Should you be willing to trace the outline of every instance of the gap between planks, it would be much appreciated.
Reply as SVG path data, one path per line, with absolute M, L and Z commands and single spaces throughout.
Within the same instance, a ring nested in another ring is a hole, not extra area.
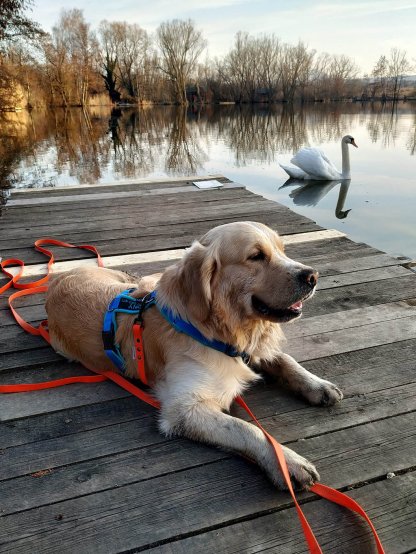
M 126 266 L 168 261 L 172 261 L 180 259 L 185 254 L 185 249 L 174 249 L 168 250 L 113 256 L 102 257 L 106 268 Z M 282 237 L 283 241 L 285 245 L 311 242 L 314 241 L 346 237 L 345 233 L 333 229 L 329 230 L 315 231 L 295 234 Z M 53 272 L 57 273 L 70 270 L 80 266 L 97 266 L 96 258 L 72 260 L 54 263 Z M 46 263 L 25 266 L 24 277 L 45 274 L 47 267 Z M 17 274 L 20 268 L 16 267 L 12 267 L 7 269 L 12 273 Z

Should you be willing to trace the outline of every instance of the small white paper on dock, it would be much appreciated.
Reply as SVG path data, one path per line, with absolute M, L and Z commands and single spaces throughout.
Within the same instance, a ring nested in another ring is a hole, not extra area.
M 194 185 L 201 189 L 208 189 L 219 188 L 223 186 L 223 183 L 220 182 L 216 180 L 206 180 L 204 181 L 199 181 L 193 182 Z

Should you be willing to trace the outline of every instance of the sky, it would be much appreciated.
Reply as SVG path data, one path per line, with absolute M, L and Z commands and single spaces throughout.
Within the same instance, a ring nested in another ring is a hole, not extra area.
M 86 2 L 79 0 L 34 0 L 31 16 L 48 32 L 57 21 L 62 9 L 78 8 L 83 10 L 85 18 L 95 28 L 103 18 L 112 21 L 125 21 L 138 24 L 150 33 L 154 32 L 162 21 L 174 19 L 192 19 L 208 41 L 208 55 L 221 57 L 232 48 L 235 35 L 238 31 L 245 31 L 254 35 L 274 33 L 285 42 L 294 44 L 300 39 L 319 53 L 346 54 L 353 58 L 363 74 L 369 73 L 380 55 L 389 53 L 392 46 L 407 50 L 410 59 L 416 64 L 416 1 L 408 0 L 320 0 L 142 0 L 90 0 Z

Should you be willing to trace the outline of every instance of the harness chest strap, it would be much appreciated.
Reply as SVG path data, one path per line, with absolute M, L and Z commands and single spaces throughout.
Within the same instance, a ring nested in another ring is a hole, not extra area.
M 143 328 L 143 312 L 155 304 L 156 294 L 154 291 L 141 298 L 132 297 L 131 294 L 135 289 L 127 289 L 115 297 L 110 303 L 103 319 L 102 337 L 104 350 L 106 354 L 122 374 L 125 374 L 127 367 L 119 345 L 116 342 L 117 320 L 117 314 L 122 313 L 135 316 L 133 327 L 134 346 L 132 356 L 137 362 L 137 376 L 144 384 L 148 385 L 145 370 L 142 332 Z
M 14 299 L 23 296 L 45 292 L 48 288 L 43 285 L 48 281 L 50 271 L 54 261 L 53 254 L 41 246 L 49 244 L 71 248 L 80 248 L 95 252 L 99 266 L 103 268 L 103 262 L 95 247 L 88 245 L 77 246 L 54 239 L 44 238 L 35 242 L 35 248 L 50 257 L 46 276 L 32 283 L 18 283 L 23 274 L 24 266 L 23 261 L 16 259 L 10 259 L 0 262 L 0 268 L 10 279 L 4 286 L 0 287 L 0 294 L 12 287 L 19 289 L 25 289 L 10 295 L 8 302 L 17 323 L 30 334 L 42 336 L 46 341 L 50 342 L 47 326 L 47 322 L 41 322 L 38 327 L 34 327 L 21 318 L 12 305 Z M 61 386 L 72 383 L 98 382 L 109 379 L 116 383 L 135 396 L 153 406 L 159 408 L 160 404 L 155 398 L 132 383 L 119 374 L 111 371 L 105 371 L 90 367 L 86 367 L 97 375 L 74 377 L 34 384 L 16 385 L 0 385 L 0 393 L 24 392 Z M 281 445 L 264 429 L 241 397 L 235 400 L 249 415 L 264 434 L 268 441 L 272 446 L 289 490 L 294 502 L 303 530 L 311 554 L 322 554 L 322 551 L 313 532 L 308 523 L 296 499 Z M 317 482 L 310 490 L 321 497 L 336 503 L 349 509 L 362 516 L 369 525 L 375 539 L 378 553 L 385 554 L 384 550 L 374 527 L 366 513 L 357 502 L 341 492 Z M 133 332 L 139 341 L 139 348 L 135 351 L 142 353 L 140 363 L 138 359 L 138 374 L 142 372 L 145 380 L 144 363 L 141 332 L 141 324 L 140 329 Z M 21 268 L 15 277 L 5 269 L 16 264 Z

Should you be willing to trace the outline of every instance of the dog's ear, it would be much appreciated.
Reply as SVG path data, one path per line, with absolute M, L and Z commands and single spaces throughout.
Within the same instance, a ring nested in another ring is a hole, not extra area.
M 213 254 L 212 249 L 202 246 L 199 242 L 195 242 L 182 260 L 182 270 L 181 274 L 182 280 L 182 287 L 185 305 L 190 316 L 197 321 L 204 322 L 209 316 L 212 298 L 212 280 L 217 268 L 217 262 L 216 258 Z
M 206 322 L 210 316 L 212 297 L 212 280 L 218 266 L 214 250 L 211 246 L 206 247 L 196 241 L 186 252 L 183 258 L 177 263 L 167 268 L 161 277 L 158 288 L 158 296 L 161 303 L 189 318 L 194 324 Z

